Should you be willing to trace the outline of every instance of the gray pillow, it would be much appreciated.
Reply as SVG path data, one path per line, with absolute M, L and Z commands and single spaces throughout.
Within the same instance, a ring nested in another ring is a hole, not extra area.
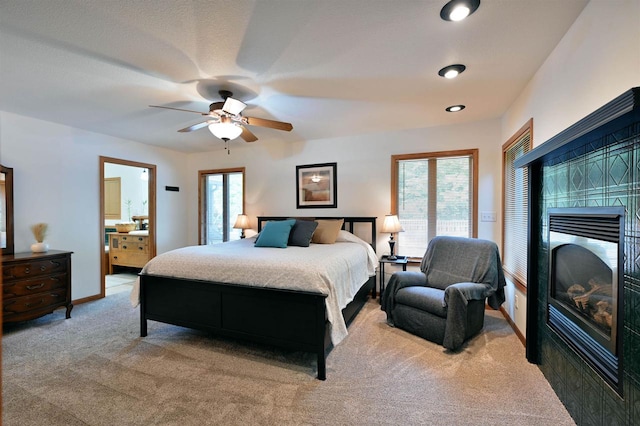
M 309 220 L 297 220 L 292 228 L 289 236 L 288 245 L 291 246 L 309 247 L 313 234 L 319 223 Z

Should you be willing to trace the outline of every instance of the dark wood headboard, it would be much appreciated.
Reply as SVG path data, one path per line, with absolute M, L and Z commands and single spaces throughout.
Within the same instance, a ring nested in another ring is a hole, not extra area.
M 343 229 L 357 235 L 365 241 L 369 242 L 375 251 L 376 249 L 376 239 L 377 235 L 376 228 L 376 223 L 377 217 L 306 217 L 284 216 L 257 216 L 258 223 L 257 226 L 259 233 L 266 221 L 274 221 L 290 219 L 307 220 L 313 221 L 317 219 L 322 220 L 335 220 L 344 219 Z M 368 225 L 367 238 L 363 238 L 362 233 L 364 232 L 356 233 L 359 224 Z

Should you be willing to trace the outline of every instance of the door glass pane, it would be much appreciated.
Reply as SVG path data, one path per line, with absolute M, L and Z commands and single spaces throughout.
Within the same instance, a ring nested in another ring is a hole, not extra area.
M 471 237 L 470 222 L 471 209 L 470 182 L 470 159 L 466 157 L 438 158 L 437 163 L 437 220 L 436 235 Z
M 403 160 L 398 163 L 397 213 L 404 230 L 396 235 L 400 254 L 413 257 L 422 257 L 430 240 L 437 235 L 472 237 L 472 159 L 469 155 L 459 157 L 437 157 Z
M 213 244 L 223 242 L 223 197 L 224 193 L 223 184 L 223 174 L 216 174 L 214 175 L 208 175 L 206 181 L 206 244 Z
M 228 240 L 235 240 L 240 239 L 241 231 L 242 230 L 233 228 L 238 215 L 243 213 L 243 173 L 230 173 L 228 176 L 228 217 L 227 228 L 229 231 L 229 236 Z
M 205 244 L 214 244 L 236 239 L 240 239 L 241 230 L 232 228 L 238 215 L 243 213 L 243 172 L 217 173 L 206 175 L 205 184 Z
M 428 242 L 428 205 L 429 193 L 428 189 L 429 183 L 428 177 L 429 163 L 428 159 L 402 161 L 399 165 L 398 188 L 398 216 L 404 231 L 397 234 L 398 243 L 402 250 L 402 255 L 417 257 L 423 256 Z

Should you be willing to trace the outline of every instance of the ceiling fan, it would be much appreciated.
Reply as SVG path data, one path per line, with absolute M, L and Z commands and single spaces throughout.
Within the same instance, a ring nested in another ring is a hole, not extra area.
M 149 107 L 168 109 L 196 113 L 200 114 L 207 117 L 206 121 L 178 130 L 178 132 L 189 132 L 208 127 L 213 135 L 227 142 L 236 138 L 239 136 L 247 142 L 255 142 L 257 138 L 245 125 L 273 128 L 278 130 L 291 131 L 293 127 L 290 123 L 253 117 L 246 117 L 241 114 L 247 105 L 236 99 L 232 98 L 233 93 L 226 90 L 220 90 L 219 93 L 224 101 L 215 102 L 210 104 L 209 108 L 209 112 L 203 112 L 171 107 L 152 105 Z

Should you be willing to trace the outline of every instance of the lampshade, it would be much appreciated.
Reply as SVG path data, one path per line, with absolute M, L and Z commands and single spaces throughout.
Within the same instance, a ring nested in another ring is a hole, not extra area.
M 238 229 L 248 229 L 252 226 L 250 226 L 248 216 L 244 214 L 239 214 L 237 217 L 235 224 L 234 223 L 233 228 Z
M 403 232 L 404 230 L 401 225 L 397 216 L 398 215 L 386 215 L 382 227 L 381 232 L 386 233 L 390 233 Z
M 246 107 L 246 104 L 240 101 L 230 97 L 228 97 L 223 105 L 222 110 L 228 114 L 237 115 L 241 113 Z
M 220 139 L 227 140 L 232 140 L 238 137 L 242 132 L 242 128 L 229 120 L 229 121 L 224 120 L 222 121 L 209 124 L 208 128 L 213 135 Z

